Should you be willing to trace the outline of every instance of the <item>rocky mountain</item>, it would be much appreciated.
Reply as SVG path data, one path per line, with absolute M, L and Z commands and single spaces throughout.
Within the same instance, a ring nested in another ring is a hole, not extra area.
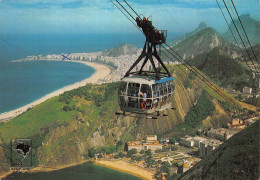
M 103 56 L 117 57 L 118 56 L 125 55 L 129 55 L 136 54 L 138 50 L 139 49 L 131 44 L 123 44 L 118 46 L 117 46 L 111 49 L 107 50 L 103 52 Z
M 213 48 L 218 47 L 223 50 L 227 54 L 232 57 L 236 58 L 240 55 L 239 50 L 236 46 L 222 38 L 220 34 L 216 32 L 213 28 L 206 28 L 202 30 L 201 30 L 188 38 L 187 38 L 179 43 L 175 46 L 172 48 L 176 51 L 185 59 L 192 59 L 198 55 L 202 53 L 206 53 L 210 52 Z M 164 52 L 168 55 L 170 53 Z
M 206 23 L 202 21 L 198 26 L 197 28 L 192 31 L 188 33 L 186 33 L 186 34 L 176 38 L 172 41 L 167 44 L 171 45 L 174 45 L 181 41 L 182 41 L 191 36 L 204 29 L 207 28 L 207 24 Z
M 193 59 L 189 61 L 191 65 L 193 65 L 203 72 L 215 82 L 221 86 L 222 87 L 227 87 L 238 90 L 241 90 L 246 86 L 250 87 L 251 82 L 252 78 L 248 68 L 241 63 L 230 57 L 220 48 L 216 47 L 208 53 L 204 53 L 200 54 Z
M 186 34 L 185 36 L 186 38 L 191 36 L 206 28 L 208 27 L 206 23 L 202 21 L 198 26 L 196 29 L 191 32 Z
M 260 124 L 258 120 L 255 124 L 236 134 L 231 138 L 227 141 L 222 144 L 216 149 L 208 156 L 198 163 L 192 168 L 183 174 L 178 180 L 186 180 L 209 179 L 232 179 L 245 180 L 243 179 L 257 180 L 259 179 L 260 169 L 259 170 L 260 162 L 260 135 L 259 131 Z
M 259 34 L 260 30 L 260 21 L 258 21 L 250 17 L 250 14 L 245 14 L 240 16 L 241 21 L 249 39 L 251 44 L 254 45 L 260 43 L 260 38 Z M 246 36 L 244 35 L 242 27 L 240 25 L 239 19 L 235 19 L 234 21 L 241 35 L 244 39 L 246 45 L 248 45 L 248 43 L 246 39 Z M 227 30 L 223 35 L 223 37 L 230 41 L 230 42 L 235 43 L 235 41 L 229 29 L 227 29 Z M 230 26 L 230 27 L 235 36 L 238 41 L 238 43 L 242 44 L 243 43 L 239 40 L 239 36 L 233 23 L 231 21 Z

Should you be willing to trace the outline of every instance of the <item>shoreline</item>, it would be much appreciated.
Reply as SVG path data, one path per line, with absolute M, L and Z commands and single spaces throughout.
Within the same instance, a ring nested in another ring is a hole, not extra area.
M 150 180 L 155 178 L 152 177 L 156 174 L 155 173 L 154 171 L 150 171 L 146 169 L 132 164 L 124 161 L 122 160 L 107 160 L 101 159 L 103 160 L 98 160 L 94 161 L 95 166 L 96 165 L 101 166 L 118 171 L 125 173 L 130 174 L 134 176 L 138 177 L 145 180 Z
M 48 172 L 56 171 L 71 167 L 81 165 L 89 161 L 87 160 L 82 160 L 82 161 L 69 164 L 61 166 L 55 167 L 56 168 L 44 167 L 41 166 L 33 168 L 29 170 L 22 170 L 18 172 L 22 173 L 31 173 Z M 2 175 L 0 175 L 0 178 L 5 178 L 9 176 L 10 175 L 16 171 L 9 170 L 11 171 L 9 171 Z
M 155 178 L 152 177 L 156 174 L 155 173 L 154 171 L 150 171 L 141 167 L 140 167 L 124 161 L 125 160 L 108 160 L 103 159 L 99 160 L 95 160 L 93 164 L 99 166 L 105 167 L 111 169 L 124 173 L 132 175 L 140 178 L 146 180 L 150 180 Z M 72 163 L 67 165 L 59 166 L 54 168 L 46 167 L 41 167 L 41 166 L 34 168 L 30 170 L 23 170 L 19 172 L 23 173 L 30 173 L 49 172 L 56 171 L 75 166 L 83 165 L 83 164 L 88 162 L 90 160 L 81 160 L 83 161 Z M 5 178 L 13 173 L 15 171 L 9 171 L 2 175 L 1 174 L 0 178 Z
M 99 79 L 103 79 L 108 76 L 111 72 L 111 69 L 107 66 L 99 63 L 93 62 L 87 62 L 81 61 L 71 60 L 67 62 L 75 62 L 85 64 L 85 65 L 93 67 L 95 70 L 94 74 L 93 74 L 89 77 L 85 79 L 70 85 L 68 85 L 52 92 L 47 94 L 40 98 L 28 104 L 13 110 L 6 112 L 0 114 L 0 122 L 6 122 L 12 119 L 25 112 L 29 109 L 51 98 L 59 95 L 64 93 L 64 92 L 68 91 L 84 86 L 88 83 L 97 83 Z

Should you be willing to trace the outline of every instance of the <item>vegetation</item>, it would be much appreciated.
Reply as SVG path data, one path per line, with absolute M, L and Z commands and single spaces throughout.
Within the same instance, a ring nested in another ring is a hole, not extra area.
M 223 51 L 219 48 L 215 48 L 208 53 L 200 54 L 190 61 L 191 64 L 196 66 L 197 68 L 203 72 L 209 77 L 216 83 L 222 87 L 229 87 L 236 90 L 240 90 L 240 91 L 246 86 L 251 86 L 252 80 L 251 74 L 250 73 L 248 69 L 242 64 L 233 59 L 227 55 L 225 55 Z
M 215 107 L 211 100 L 210 100 L 204 90 L 197 103 L 197 104 L 192 107 L 191 107 L 189 111 L 185 117 L 185 124 L 190 127 L 195 128 L 202 125 L 201 124 L 202 120 L 206 119 L 206 117 L 212 115 L 215 109 Z
M 257 122 L 239 133 L 235 134 L 232 138 L 220 145 L 211 155 L 206 157 L 205 159 L 198 163 L 191 169 L 183 175 L 182 175 L 180 179 L 191 179 L 188 177 L 193 177 L 193 179 L 197 179 L 201 177 L 205 179 L 259 179 L 260 170 L 259 168 L 260 164 L 259 160 L 260 156 L 259 151 L 260 144 L 260 140 L 259 131 L 260 121 L 258 120 Z
M 99 131 L 101 136 L 105 133 L 103 129 L 98 129 L 103 119 L 109 119 L 113 118 L 115 110 L 119 107 L 116 100 L 118 83 L 109 83 L 111 84 L 97 86 L 89 84 L 85 86 L 63 94 L 61 96 L 52 98 L 21 115 L 6 123 L 1 124 L 0 129 L 0 138 L 2 142 L 1 145 L 4 149 L 6 159 L 10 159 L 10 150 L 9 146 L 12 138 L 27 138 L 32 139 L 33 143 L 32 149 L 33 153 L 33 166 L 36 166 L 40 163 L 44 163 L 46 158 L 41 157 L 41 162 L 39 162 L 39 155 L 49 157 L 54 150 L 58 151 L 61 150 L 60 154 L 65 153 L 65 146 L 74 147 L 75 143 L 75 137 L 85 138 L 86 139 L 95 132 Z M 104 152 L 109 153 L 115 152 L 118 149 L 122 149 L 122 142 L 118 142 L 117 146 L 104 147 Z M 66 133 L 66 136 L 60 137 L 59 132 L 54 132 L 60 129 L 64 129 L 68 126 L 71 126 Z M 78 126 L 78 131 L 70 131 L 71 127 L 74 128 L 78 121 L 87 125 Z M 58 138 L 49 146 L 42 146 L 43 141 L 55 140 L 52 138 Z M 113 141 L 106 141 L 107 145 L 111 145 Z M 93 156 L 93 152 L 91 152 L 87 155 Z
M 188 88 L 191 89 L 192 88 L 192 84 L 189 78 L 184 85 L 184 86 L 187 90 Z

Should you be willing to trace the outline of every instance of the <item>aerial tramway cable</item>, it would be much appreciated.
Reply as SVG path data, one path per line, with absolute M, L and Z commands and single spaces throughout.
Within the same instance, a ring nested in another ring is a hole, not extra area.
M 186 67 L 190 70 L 203 81 L 206 85 L 218 94 L 223 98 L 227 100 L 228 102 L 236 107 L 236 104 L 230 100 L 222 93 L 220 92 L 219 91 L 216 87 L 203 76 L 200 74 L 199 74 L 197 70 L 191 70 L 192 69 L 192 65 L 191 68 L 187 66 L 184 67 Z M 119 5 L 135 20 L 131 14 L 123 7 L 121 3 L 116 0 Z M 174 52 L 183 60 L 183 58 L 175 51 L 171 48 L 170 47 L 169 45 L 165 43 L 168 47 L 170 49 Z M 169 51 L 164 47 L 167 51 L 179 61 L 183 64 L 183 62 L 182 62 L 175 56 Z M 211 87 L 215 87 L 217 89 L 215 89 Z M 186 61 L 184 60 L 186 63 L 187 64 L 189 65 Z M 209 83 L 212 85 L 207 84 Z M 129 3 L 128 6 L 130 6 Z M 200 77 L 201 76 L 203 77 Z
M 257 69 L 252 59 L 251 58 L 251 57 L 249 53 L 243 40 L 240 33 L 239 32 L 238 28 L 237 27 L 231 14 L 225 2 L 225 0 L 223 0 L 223 2 L 231 19 L 233 24 L 234 25 L 236 30 L 243 45 L 245 49 L 245 50 L 247 53 L 253 66 L 254 66 L 254 69 L 257 70 Z
M 254 55 L 256 62 L 257 60 L 258 66 L 259 64 L 259 63 L 256 56 L 254 52 L 251 44 L 248 37 L 243 25 L 243 24 L 239 16 L 235 6 L 233 2 L 233 0 L 231 0 L 232 3 L 238 18 L 243 30 L 245 35 L 246 35 L 247 40 Z
M 197 85 L 199 87 L 202 89 L 204 88 L 199 84 L 198 80 L 194 79 L 194 81 Z M 182 71 L 182 72 L 188 76 L 187 72 L 186 72 L 177 65 L 175 66 Z M 172 60 L 166 53 L 162 51 L 163 55 L 164 54 L 171 62 Z M 205 92 L 213 99 L 214 99 L 206 90 Z
M 217 87 L 209 81 L 201 74 L 193 67 L 186 62 L 186 61 L 181 58 L 187 65 L 186 65 L 171 52 L 166 48 L 163 46 L 162 46 L 165 50 L 173 56 L 180 62 L 195 75 L 202 81 L 210 88 L 214 91 L 220 96 L 224 99 L 228 101 L 231 104 L 235 106 L 237 106 L 236 103 L 235 103 L 231 100 L 224 94 L 219 91 Z M 170 49 L 172 50 L 171 47 Z
M 204 76 L 200 74 L 199 75 L 196 73 L 200 73 L 195 69 L 194 71 L 191 71 L 197 76 L 207 85 L 213 90 L 218 93 L 221 97 L 225 99 L 229 102 L 235 106 L 236 106 L 232 101 L 228 100 L 228 99 L 223 93 L 219 92 L 219 90 L 210 82 L 206 79 L 205 78 Z M 173 51 L 182 59 L 182 57 L 175 51 L 171 49 L 169 45 L 165 43 L 169 48 Z M 130 13 L 124 8 L 126 12 L 130 15 Z M 173 55 L 177 60 L 176 56 L 175 56 L 171 53 L 169 54 Z M 122 5 L 117 1 L 121 6 L 122 8 Z M 191 70 L 191 68 L 189 68 L 186 66 L 187 68 Z M 215 89 L 211 87 L 215 87 L 217 89 Z M 184 63 L 179 60 L 182 64 Z M 185 60 L 183 60 L 187 63 L 185 64 L 188 64 Z M 165 47 L 164 48 L 169 52 Z M 131 14 L 132 19 L 133 18 L 134 19 L 132 16 Z M 207 84 L 209 83 L 212 85 Z M 130 6 L 129 3 L 128 6 Z
M 220 6 L 218 2 L 218 0 L 216 0 L 217 3 L 220 10 L 222 14 L 229 29 L 236 43 L 236 44 L 240 51 L 242 56 L 243 56 L 245 62 L 248 68 L 251 72 L 252 74 L 253 72 L 251 68 L 246 60 L 246 58 L 241 48 L 240 47 L 238 42 L 229 24 Z
M 137 29 L 142 32 L 132 20 L 119 8 L 112 0 L 110 0 L 117 8 L 118 10 L 122 12 L 125 16 Z

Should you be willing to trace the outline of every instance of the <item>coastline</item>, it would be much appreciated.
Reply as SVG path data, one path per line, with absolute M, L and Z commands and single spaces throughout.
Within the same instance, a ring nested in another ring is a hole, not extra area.
M 98 166 L 102 166 L 111 169 L 138 177 L 145 180 L 150 180 L 155 178 L 152 177 L 156 174 L 155 173 L 154 171 L 150 171 L 141 167 L 131 164 L 122 160 L 107 160 L 102 159 L 94 161 L 94 164 Z M 71 167 L 81 165 L 88 162 L 88 160 L 82 160 L 82 161 L 66 165 L 60 166 L 54 168 L 46 167 L 41 167 L 41 166 L 34 168 L 30 170 L 23 170 L 19 172 L 23 173 L 31 173 L 46 172 L 50 172 L 60 170 L 62 169 Z M 13 171 L 9 171 L 4 174 L 0 176 L 0 178 L 5 178 L 13 173 Z
M 146 169 L 129 163 L 122 160 L 107 160 L 101 159 L 103 160 L 96 160 L 94 163 L 94 164 L 105 167 L 119 171 L 125 173 L 130 174 L 145 180 L 150 180 L 155 178 L 152 177 L 156 174 L 155 173 L 154 171 L 150 171 Z
M 30 173 L 47 172 L 57 171 L 59 170 L 71 167 L 81 165 L 89 161 L 87 160 L 83 160 L 78 162 L 77 162 L 61 166 L 55 167 L 56 168 L 47 167 L 43 167 L 41 166 L 33 168 L 29 170 L 22 170 L 18 172 L 25 173 Z M 0 175 L 0 179 L 3 178 L 5 178 L 13 173 L 13 172 L 14 171 L 10 170 L 4 174 Z
M 89 77 L 83 80 L 67 86 L 63 87 L 40 98 L 28 104 L 14 110 L 13 110 L 6 112 L 0 114 L 0 122 L 4 122 L 8 121 L 25 112 L 29 109 L 51 98 L 59 95 L 67 91 L 68 91 L 84 86 L 88 83 L 97 83 L 99 79 L 103 79 L 111 73 L 111 69 L 105 65 L 93 62 L 75 61 L 71 61 L 71 60 L 68 62 L 76 62 L 81 63 L 94 68 L 96 72 Z

